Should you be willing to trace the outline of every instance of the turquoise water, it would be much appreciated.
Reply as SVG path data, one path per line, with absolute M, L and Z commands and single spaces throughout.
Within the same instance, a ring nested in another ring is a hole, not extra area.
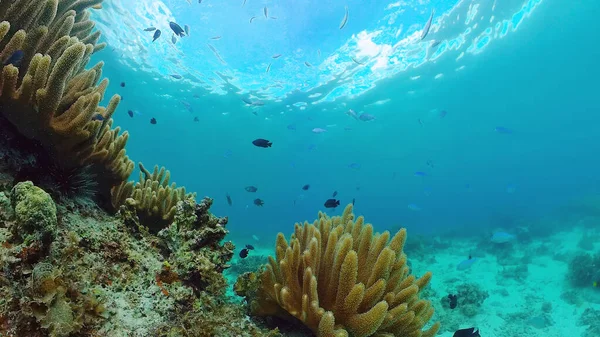
M 215 199 L 214 214 L 230 216 L 231 237 L 240 242 L 255 234 L 270 246 L 277 231 L 291 232 L 293 222 L 313 219 L 335 190 L 343 206 L 355 199 L 355 208 L 380 230 L 404 225 L 412 233 L 446 233 L 461 228 L 473 228 L 482 233 L 499 224 L 551 214 L 564 205 L 598 192 L 600 116 L 598 112 L 599 49 L 597 45 L 599 2 L 590 0 L 573 2 L 553 0 L 467 1 L 335 1 L 325 4 L 315 1 L 231 1 L 149 1 L 109 1 L 94 15 L 109 47 L 95 57 L 105 62 L 104 75 L 112 79 L 108 94 L 119 93 L 124 99 L 113 119 L 131 134 L 127 150 L 131 158 L 149 165 L 165 165 L 178 185 Z M 171 44 L 170 19 L 190 26 L 190 36 Z M 350 109 L 377 117 L 371 122 L 356 120 L 345 113 Z M 419 37 L 432 9 L 435 13 L 432 28 L 423 42 Z M 257 148 L 250 143 L 258 137 L 273 141 L 272 149 Z M 163 30 L 163 36 L 152 44 L 152 33 L 142 31 L 150 25 Z M 350 17 L 344 29 L 338 29 L 347 4 Z M 242 98 L 265 102 L 263 107 L 246 106 Z M 255 197 L 264 200 L 264 208 L 253 205 Z M 255 194 L 243 189 L 251 184 L 259 188 Z M 213 45 L 224 62 L 220 61 L 206 44 Z M 495 131 L 496 126 L 510 129 L 510 134 Z M 263 17 L 264 6 L 276 20 Z M 313 133 L 314 127 L 328 130 L 322 134 Z M 225 194 L 231 195 L 233 206 L 227 205 Z M 132 119 L 126 111 L 136 111 Z M 308 192 L 300 188 L 310 183 Z

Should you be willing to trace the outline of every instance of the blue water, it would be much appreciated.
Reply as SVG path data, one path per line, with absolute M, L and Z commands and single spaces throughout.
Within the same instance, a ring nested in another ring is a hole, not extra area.
M 550 214 L 560 206 L 599 191 L 600 114 L 597 107 L 600 49 L 597 45 L 599 2 L 591 0 L 572 2 L 553 0 L 467 1 L 409 1 L 395 7 L 391 1 L 334 1 L 326 5 L 321 1 L 252 1 L 202 1 L 139 1 L 108 2 L 103 10 L 94 14 L 109 46 L 94 57 L 105 62 L 104 75 L 112 80 L 108 94 L 119 93 L 124 99 L 114 117 L 116 124 L 129 131 L 128 155 L 147 166 L 164 165 L 172 172 L 172 180 L 192 191 L 214 198 L 213 213 L 229 216 L 231 237 L 240 242 L 254 234 L 270 245 L 276 232 L 290 233 L 294 222 L 314 219 L 335 190 L 343 206 L 355 199 L 355 212 L 366 216 L 380 230 L 406 226 L 410 233 L 445 233 L 461 228 L 481 230 L 516 219 L 533 218 Z M 172 20 L 191 26 L 191 35 L 172 44 L 167 21 Z M 436 10 L 431 31 L 422 43 L 418 38 L 432 9 Z M 374 122 L 357 121 L 345 113 L 350 109 L 376 116 Z M 152 44 L 152 34 L 142 30 L 151 24 L 163 30 L 163 37 Z M 250 143 L 258 137 L 273 141 L 273 148 L 257 148 Z M 264 101 L 263 107 L 247 107 L 242 98 Z M 347 4 L 350 14 L 346 27 L 338 29 Z M 206 45 L 214 46 L 226 64 L 221 63 Z M 276 19 L 266 19 L 262 12 L 265 5 Z M 254 198 L 264 199 L 264 208 L 253 205 Z M 259 187 L 255 194 L 244 191 L 247 185 Z M 494 132 L 496 126 L 510 129 L 511 133 Z M 325 128 L 326 133 L 314 134 L 312 128 Z M 225 194 L 232 196 L 233 206 L 227 204 Z M 170 74 L 182 74 L 183 80 L 173 79 Z M 150 125 L 149 118 L 157 118 L 158 124 Z M 131 119 L 127 110 L 138 111 Z M 308 192 L 300 188 L 310 183 Z

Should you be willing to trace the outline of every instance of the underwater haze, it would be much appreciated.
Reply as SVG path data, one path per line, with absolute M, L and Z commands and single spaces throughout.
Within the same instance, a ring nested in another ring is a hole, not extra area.
M 113 119 L 132 134 L 128 148 L 129 154 L 143 162 L 168 166 L 179 186 L 215 198 L 214 213 L 229 215 L 232 235 L 271 237 L 294 222 L 312 218 L 336 190 L 342 206 L 355 200 L 355 209 L 381 227 L 406 226 L 411 233 L 446 232 L 465 227 L 479 229 L 497 223 L 497 217 L 519 218 L 541 216 L 572 200 L 598 192 L 600 117 L 598 113 L 598 63 L 596 1 L 520 0 L 494 1 L 252 1 L 106 1 L 104 9 L 93 14 L 109 48 L 95 56 L 106 62 L 105 75 L 112 79 L 109 92 L 121 94 L 124 100 Z M 190 27 L 189 37 L 173 39 L 170 20 Z M 252 140 L 262 137 L 274 143 L 270 149 L 253 146 Z M 154 43 L 147 27 L 159 28 L 164 34 Z M 348 110 L 373 116 L 375 120 L 365 121 L 349 115 Z M 434 10 L 430 32 L 421 40 L 425 25 Z M 343 29 L 339 29 L 347 7 L 348 19 Z M 257 186 L 257 193 L 246 192 L 245 186 Z M 252 203 L 257 197 L 265 202 L 261 208 Z M 231 195 L 232 205 L 227 205 L 226 194 Z

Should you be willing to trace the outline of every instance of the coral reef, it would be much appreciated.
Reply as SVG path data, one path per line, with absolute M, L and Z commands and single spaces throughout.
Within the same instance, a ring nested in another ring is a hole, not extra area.
M 582 336 L 583 337 L 594 337 L 600 335 L 600 310 L 595 310 L 588 307 L 582 314 L 578 322 L 578 325 L 583 326 L 588 326 Z
M 279 336 L 279 332 L 262 330 L 249 320 L 239 305 L 228 301 L 224 294 L 226 285 L 223 273 L 233 255 L 234 245 L 225 241 L 227 218 L 218 218 L 208 212 L 213 200 L 206 198 L 196 205 L 195 196 L 169 182 L 169 173 L 163 168 L 150 173 L 141 165 L 140 185 L 125 182 L 135 166 L 124 151 L 129 134 L 113 127 L 112 116 L 120 100 L 118 95 L 113 96 L 106 107 L 99 106 L 109 82 L 101 80 L 102 61 L 86 71 L 90 56 L 105 46 L 97 42 L 101 34 L 95 30 L 88 8 L 98 9 L 103 0 L 17 0 L 0 2 L 0 271 L 0 336 L 23 336 L 239 336 L 244 337 Z M 64 199 L 94 199 L 92 203 L 74 206 Z M 116 218 L 96 206 L 113 211 L 120 210 Z
M 128 137 L 127 131 L 120 135 L 120 128 L 112 128 L 113 121 L 111 117 L 121 98 L 116 94 L 105 107 L 98 106 L 109 83 L 106 79 L 100 82 L 102 61 L 86 71 L 85 68 L 92 54 L 103 48 L 106 44 L 98 44 L 100 32 L 93 32 L 94 22 L 90 20 L 89 8 L 98 6 L 103 0 L 85 1 L 63 0 L 17 0 L 10 2 L 6 1 L 0 4 L 0 57 L 2 61 L 0 83 L 0 113 L 16 127 L 20 134 L 39 143 L 48 153 L 54 164 L 68 170 L 88 166 L 99 182 L 99 193 L 107 199 L 112 186 L 119 184 L 129 176 L 135 166 L 125 153 L 125 147 Z
M 347 205 L 342 216 L 331 217 L 319 212 L 319 218 L 312 225 L 306 222 L 302 225 L 297 223 L 289 244 L 282 233 L 277 236 L 276 258 L 269 257 L 269 262 L 258 276 L 252 273 L 242 275 L 235 287 L 237 294 L 246 296 L 251 313 L 258 316 L 277 316 L 302 322 L 319 337 L 348 336 L 358 337 L 377 336 L 434 336 L 440 327 L 438 322 L 425 331 L 421 331 L 433 316 L 433 309 L 430 302 L 420 298 L 420 292 L 430 281 L 431 273 L 427 273 L 418 279 L 410 275 L 403 249 L 407 233 L 403 228 L 390 238 L 390 232 L 374 233 L 372 224 L 365 224 L 362 216 L 354 220 L 352 205 Z
M 574 257 L 569 264 L 569 271 L 567 275 L 568 280 L 575 286 L 580 287 L 591 287 L 594 282 L 600 282 L 600 253 L 593 255 L 586 253 L 581 253 Z
M 112 206 L 116 209 L 124 205 L 131 209 L 135 209 L 135 214 L 138 218 L 138 222 L 149 229 L 151 233 L 156 233 L 167 226 L 171 223 L 175 215 L 177 202 L 187 197 L 194 197 L 193 193 L 186 195 L 185 188 L 181 187 L 177 188 L 174 182 L 169 187 L 170 176 L 170 172 L 163 167 L 159 169 L 156 164 L 152 173 L 145 169 L 142 163 L 139 163 L 140 172 L 139 181 L 135 186 L 133 182 L 123 182 L 118 186 L 113 187 L 111 191 L 111 200 Z
M 229 302 L 223 294 L 226 285 L 222 274 L 233 254 L 234 246 L 229 242 L 224 242 L 227 218 L 217 218 L 208 211 L 213 201 L 207 198 L 196 204 L 192 196 L 177 203 L 173 223 L 156 236 L 148 233 L 134 230 L 122 219 L 110 216 L 100 210 L 86 215 L 56 207 L 49 195 L 28 181 L 15 186 L 9 194 L 0 193 L 0 284 L 0 336 L 118 336 L 131 335 L 162 336 L 279 336 L 277 332 L 264 330 L 249 321 L 239 305 Z

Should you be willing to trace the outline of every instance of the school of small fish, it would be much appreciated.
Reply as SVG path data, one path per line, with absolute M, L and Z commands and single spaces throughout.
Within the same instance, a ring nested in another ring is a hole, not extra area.
M 182 39 L 190 36 L 191 27 L 187 24 L 180 26 L 176 21 L 169 21 L 168 26 L 172 32 L 170 43 L 177 44 Z M 377 120 L 376 116 L 363 111 L 357 112 L 352 109 L 347 109 L 345 113 L 353 119 L 360 122 L 373 122 Z M 243 97 L 242 101 L 249 107 L 255 108 L 252 113 L 258 116 L 259 110 L 265 103 L 259 99 Z M 157 24 L 143 29 L 144 32 L 152 33 L 152 43 L 160 39 L 165 28 L 161 31 L 162 25 Z M 4 61 L 4 65 L 12 65 L 19 68 L 24 53 L 18 50 Z M 424 40 L 429 35 L 435 14 L 433 9 L 420 35 L 420 40 Z M 268 149 L 273 147 L 273 142 L 267 139 L 257 138 L 250 143 L 258 148 Z M 334 209 L 340 205 L 340 200 L 336 199 L 338 192 L 334 191 L 332 198 L 327 198 L 324 203 L 324 207 Z M 514 237 L 506 233 L 496 233 L 491 242 L 503 243 L 511 241 Z M 414 176 L 426 179 L 430 176 L 428 172 L 434 167 L 432 162 L 427 160 L 427 170 L 413 172 Z M 342 31 L 349 23 L 349 7 L 344 5 L 344 13 L 338 28 Z M 281 58 L 283 54 L 277 53 L 270 56 L 271 61 L 266 66 L 265 73 L 270 73 L 274 64 L 282 61 L 274 61 Z M 215 46 L 207 42 L 208 47 L 218 61 L 223 65 L 227 64 Z M 315 134 L 326 134 L 329 128 L 333 128 L 337 125 L 331 124 L 327 128 L 315 127 L 309 130 Z M 513 130 L 504 126 L 496 126 L 493 131 L 500 134 L 512 134 Z M 470 267 L 478 259 L 469 257 L 458 268 L 462 270 Z M 276 20 L 278 17 L 271 16 L 269 7 L 263 6 L 262 15 L 266 19 Z M 347 168 L 354 170 L 360 170 L 362 165 L 356 161 L 346 164 Z M 365 65 L 368 59 L 360 59 L 350 56 L 351 61 L 360 66 Z M 422 207 L 410 202 L 407 208 L 414 212 L 420 212 Z M 265 201 L 260 198 L 256 198 L 251 202 L 258 207 L 264 207 Z M 257 193 L 259 189 L 252 184 L 243 188 L 250 193 Z M 184 75 L 174 72 L 168 75 L 176 80 L 184 80 Z M 130 118 L 143 115 L 135 110 L 128 110 L 127 113 Z M 226 193 L 225 198 L 228 205 L 233 206 L 232 194 Z M 92 116 L 93 120 L 102 121 L 106 118 L 99 113 Z M 187 110 L 194 113 L 190 102 L 181 101 Z M 262 17 L 259 13 L 249 18 L 249 24 Z M 215 35 L 206 39 L 216 41 L 222 40 L 222 35 Z M 297 124 L 288 124 L 287 129 L 291 131 L 297 131 Z M 304 59 L 303 65 L 308 68 L 313 68 L 313 64 Z M 311 188 L 311 184 L 305 184 L 300 189 L 306 192 Z M 150 124 L 155 125 L 159 122 L 154 117 L 150 117 Z M 310 144 L 307 150 L 312 151 L 317 149 L 316 144 Z M 439 118 L 444 118 L 448 113 L 443 110 L 438 114 Z M 232 157 L 232 152 L 228 149 L 223 157 L 228 158 Z M 293 202 L 304 199 L 304 194 L 300 194 Z M 433 40 L 431 47 L 439 45 L 441 41 Z M 247 247 L 239 254 L 247 254 L 251 249 Z M 321 50 L 317 48 L 316 52 L 319 60 L 321 59 Z M 193 116 L 193 122 L 200 122 L 199 116 Z M 423 119 L 419 118 L 418 122 L 422 127 L 424 124 Z M 344 131 L 352 130 L 351 126 L 345 126 Z M 242 6 L 246 6 L 247 0 L 242 0 Z M 125 83 L 121 82 L 121 87 L 125 87 Z M 352 198 L 352 205 L 357 199 Z M 191 0 L 186 1 L 191 5 Z M 202 5 L 202 0 L 197 2 Z M 361 187 L 356 187 L 357 192 Z

